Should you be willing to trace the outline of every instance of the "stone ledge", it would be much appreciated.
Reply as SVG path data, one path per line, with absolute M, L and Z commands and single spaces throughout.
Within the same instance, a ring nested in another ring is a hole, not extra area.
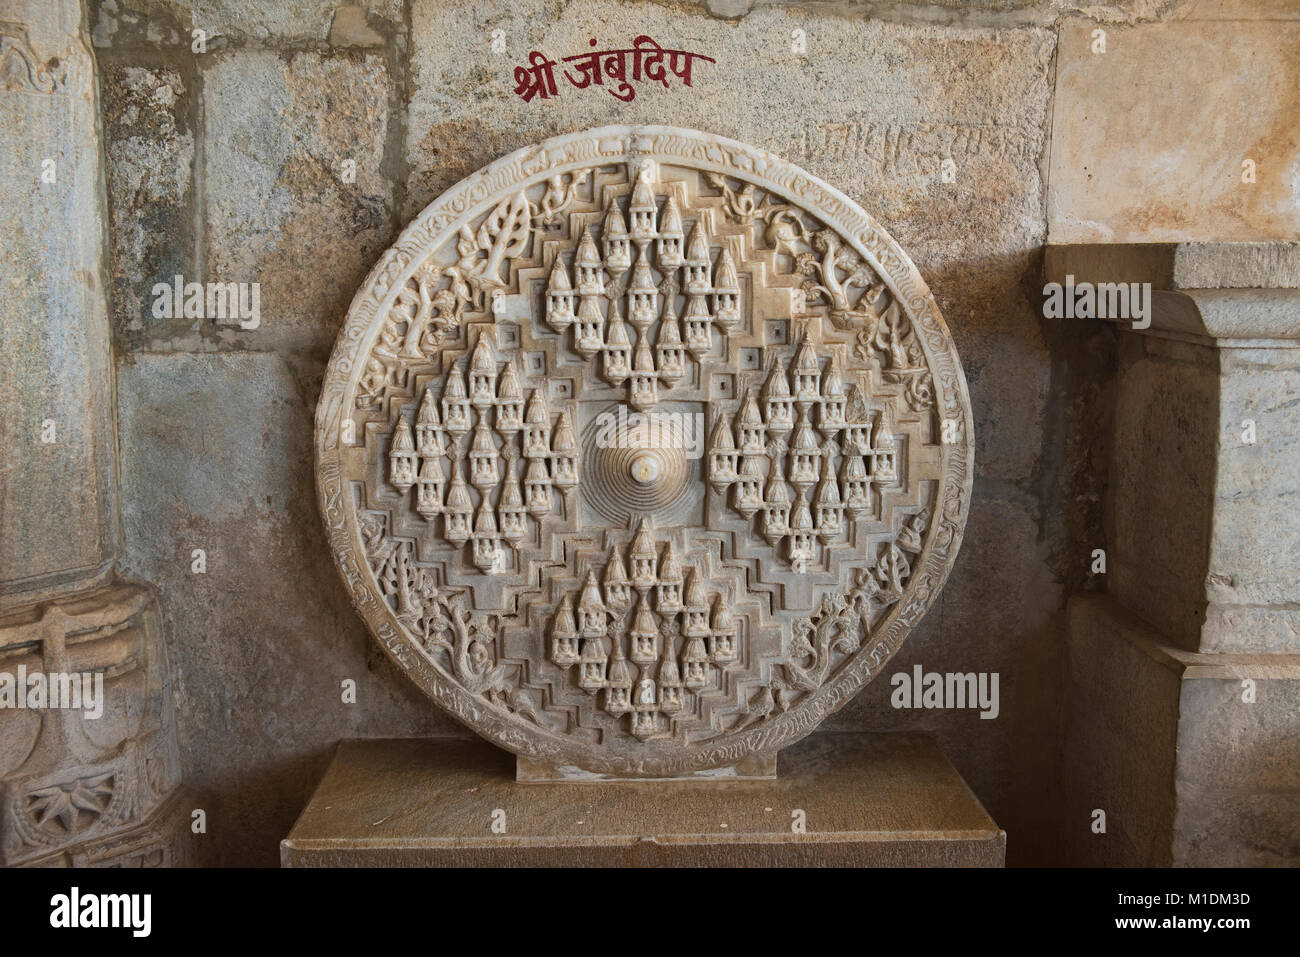
M 1300 242 L 1298 243 L 1050 244 L 1045 247 L 1044 281 L 1064 284 L 1068 275 L 1074 284 L 1150 283 L 1153 291 L 1151 326 L 1139 332 L 1210 343 L 1220 348 L 1295 348 L 1300 345 Z M 1109 319 L 1124 328 L 1132 329 L 1129 319 Z
M 1102 282 L 1149 282 L 1158 290 L 1260 289 L 1300 289 L 1300 242 L 1241 242 L 1048 244 L 1045 248 L 1046 281 L 1064 282 L 1066 274 L 1073 274 L 1077 281 Z
M 1006 839 L 934 741 L 926 736 L 895 734 L 819 734 L 781 753 L 777 780 L 712 782 L 516 783 L 513 756 L 480 741 L 459 739 L 343 741 L 317 790 L 280 849 L 285 866 L 1002 866 Z M 806 813 L 807 834 L 791 833 L 793 810 Z M 504 811 L 506 833 L 493 834 L 490 827 L 496 810 Z

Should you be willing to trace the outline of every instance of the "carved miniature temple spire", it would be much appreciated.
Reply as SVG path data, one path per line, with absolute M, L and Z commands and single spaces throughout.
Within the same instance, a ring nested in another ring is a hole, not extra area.
M 615 635 L 612 640 L 613 650 L 609 665 L 609 672 L 605 687 L 606 691 L 605 710 L 615 715 L 624 714 L 632 710 L 630 694 L 633 682 L 629 665 L 624 655 L 620 639 Z
M 894 438 L 886 422 L 886 415 L 882 412 L 877 419 L 873 441 L 874 446 L 872 474 L 875 482 L 886 483 L 895 481 L 897 476 L 897 467 Z
M 654 320 L 658 318 L 659 290 L 647 260 L 647 256 L 643 253 L 638 258 L 628 291 L 630 306 L 629 320 L 642 334 Z
M 551 632 L 551 660 L 563 669 L 579 662 L 578 639 L 573 613 L 571 596 L 566 593 L 554 617 Z
M 632 237 L 642 248 L 657 235 L 655 219 L 657 210 L 655 195 L 650 181 L 650 167 L 644 167 L 638 175 L 630 197 L 629 210 Z
M 827 541 L 840 533 L 842 525 L 843 504 L 841 500 L 839 487 L 831 463 L 831 454 L 828 448 L 823 455 L 822 477 L 816 493 L 816 505 L 817 511 L 816 522 L 817 530 L 823 541 Z
M 658 557 L 648 519 L 643 518 L 640 522 L 629 553 L 629 558 L 632 564 L 632 580 L 638 589 L 643 591 L 654 585 L 656 578 L 656 566 Z
M 574 327 L 575 349 L 588 360 L 604 347 L 604 320 L 597 298 L 584 296 L 580 303 Z
M 684 263 L 684 232 L 681 217 L 675 200 L 671 193 L 666 200 L 658 234 L 657 251 L 658 262 L 661 268 L 671 270 L 681 267 Z
M 578 626 L 584 638 L 595 638 L 605 635 L 607 623 L 607 612 L 595 574 L 594 569 L 589 569 L 578 603 Z
M 793 409 L 794 405 L 785 366 L 780 360 L 775 359 L 763 388 L 763 398 L 767 412 L 766 423 L 769 431 L 778 434 L 789 432 L 793 426 Z
M 721 412 L 716 422 L 710 438 L 709 447 L 709 480 L 715 491 L 721 494 L 738 478 L 738 464 L 739 454 L 736 448 L 730 414 Z
M 720 595 L 715 598 L 713 606 L 711 631 L 709 643 L 710 657 L 716 662 L 724 663 L 734 660 L 736 653 L 737 627 L 731 608 L 725 599 Z
M 552 511 L 552 503 L 550 494 L 551 480 L 545 458 L 531 458 L 525 474 L 525 501 L 527 511 L 537 518 Z
M 401 493 L 406 493 L 415 482 L 417 477 L 417 456 L 410 428 L 404 416 L 399 416 L 398 423 L 393 435 L 389 456 L 389 480 Z
M 804 490 L 800 489 L 790 524 L 789 537 L 789 558 L 796 573 L 806 571 L 815 556 L 814 533 L 814 525 Z
M 539 389 L 534 389 L 526 411 L 524 425 L 524 455 L 529 458 L 548 457 L 551 451 L 550 440 L 551 422 L 543 392 Z
M 664 314 L 658 326 L 656 352 L 660 380 L 670 386 L 681 378 L 685 372 L 684 350 L 680 330 L 679 322 L 673 301 L 675 297 L 668 295 L 665 300 Z
M 498 507 L 499 521 L 502 537 L 513 546 L 523 539 L 525 532 L 525 520 L 526 512 L 518 479 L 512 466 L 508 465 Z
M 856 518 L 873 509 L 872 495 L 865 464 L 861 455 L 847 453 L 842 460 L 841 473 L 845 494 L 845 506 Z
M 437 405 L 430 389 L 426 388 L 416 417 L 416 446 L 420 456 L 443 455 L 445 450 L 443 443 Z
M 631 585 L 618 545 L 612 545 L 604 573 L 604 584 L 606 600 L 613 609 L 623 611 L 629 606 L 631 598 Z
M 665 547 L 658 574 L 656 606 L 660 613 L 670 615 L 679 612 L 682 606 L 682 595 L 683 573 L 681 565 L 675 554 L 670 540 Z
M 703 641 L 699 636 L 687 638 L 682 655 L 682 668 L 684 676 L 684 683 L 687 688 L 697 690 L 705 686 L 708 681 L 708 654 Z
M 732 494 L 732 504 L 734 509 L 747 519 L 751 518 L 763 505 L 763 487 L 764 475 L 760 462 L 760 457 L 756 455 L 744 456 L 738 478 Z
M 737 273 L 729 248 L 724 247 L 719 257 L 714 280 L 714 321 L 725 331 L 730 330 L 740 319 L 739 299 L 741 290 Z
M 740 451 L 745 455 L 765 455 L 767 447 L 766 428 L 754 393 L 750 391 L 742 405 L 738 425 L 740 440 Z
M 444 426 L 453 437 L 458 439 L 470 430 L 470 404 L 463 375 L 457 367 L 453 366 L 447 373 L 441 399 Z
M 486 572 L 498 571 L 501 561 L 501 547 L 495 513 L 489 502 L 488 497 L 484 495 L 476 516 L 473 533 L 473 561 L 476 566 Z
M 427 521 L 432 521 L 442 510 L 442 500 L 445 478 L 442 467 L 440 453 L 424 457 L 420 470 L 417 488 L 417 511 Z
M 605 266 L 612 273 L 621 272 L 631 266 L 631 254 L 628 230 L 617 201 L 611 201 L 603 224 L 602 239 L 605 251 Z
M 632 384 L 629 403 L 637 410 L 644 410 L 658 403 L 657 380 L 658 376 L 648 344 L 646 335 L 638 335 L 632 370 Z
M 496 389 L 497 364 L 491 344 L 486 333 L 480 335 L 471 357 L 469 376 L 469 387 L 470 399 L 475 409 L 481 413 L 493 405 Z
M 499 452 L 491 431 L 481 417 L 474 431 L 472 444 L 468 454 L 471 475 L 470 483 L 480 490 L 496 485 L 500 479 L 499 466 Z
M 603 375 L 607 381 L 616 386 L 626 380 L 630 374 L 631 346 L 626 324 L 622 319 L 620 307 L 616 301 L 611 308 L 611 315 L 605 347 L 603 351 Z
M 457 545 L 462 545 L 470 538 L 473 507 L 458 462 L 452 461 L 452 479 L 449 487 L 444 516 L 444 537 Z
M 710 275 L 711 261 L 709 238 L 704 228 L 702 220 L 697 220 L 690 234 L 685 262 L 685 284 L 686 292 L 694 296 L 705 296 L 713 290 Z
M 708 351 L 712 344 L 711 326 L 712 318 L 708 311 L 705 295 L 692 295 L 688 297 L 686 312 L 683 318 L 686 332 L 685 340 L 686 348 L 697 360 Z
M 846 425 L 844 442 L 846 452 L 855 452 L 859 454 L 869 454 L 871 450 L 871 415 L 860 387 L 855 383 L 849 389 L 845 412 Z
M 554 468 L 552 478 L 556 487 L 566 490 L 576 485 L 578 481 L 578 446 L 567 411 L 562 411 L 558 418 L 552 441 Z
M 806 335 L 796 356 L 793 373 L 795 398 L 801 402 L 813 402 L 820 398 L 820 365 L 815 350 Z
M 659 690 L 660 710 L 666 714 L 671 714 L 680 711 L 682 706 L 682 691 L 683 684 L 676 656 L 670 637 L 665 634 L 663 651 L 660 660 L 657 677 Z
M 583 637 L 580 661 L 580 671 L 579 686 L 589 693 L 594 693 L 605 685 L 607 658 L 603 637 Z
M 590 231 L 584 229 L 575 258 L 574 263 L 578 281 L 578 295 L 586 299 L 605 295 L 604 271 L 602 260 Z
M 832 353 L 826 374 L 822 381 L 822 399 L 819 409 L 818 427 L 829 439 L 845 426 L 845 401 L 843 381 L 837 357 Z
M 632 659 L 641 664 L 653 662 L 656 658 L 655 642 L 659 632 L 658 622 L 650 609 L 647 597 L 643 593 L 638 599 L 633 623 L 629 633 L 633 648 Z
M 802 406 L 798 414 L 798 420 L 790 444 L 790 459 L 791 463 L 790 482 L 805 492 L 817 481 L 821 452 L 817 437 L 808 421 L 808 416 Z
M 682 606 L 684 617 L 683 633 L 688 637 L 706 637 L 709 633 L 709 603 L 701 577 L 696 570 L 692 569 L 689 574 Z
M 769 544 L 774 546 L 789 532 L 790 498 L 789 489 L 784 479 L 780 456 L 773 458 L 773 466 L 764 496 L 764 510 L 763 533 Z
M 648 669 L 643 669 L 641 678 L 637 683 L 633 701 L 632 734 L 640 739 L 644 740 L 656 734 L 658 730 L 658 716 L 659 710 L 656 700 L 656 687 L 654 682 L 649 676 Z
M 562 333 L 575 320 L 573 287 L 567 269 L 561 257 L 557 255 L 548 282 L 545 320 L 552 329 Z
M 498 383 L 495 424 L 497 431 L 507 436 L 512 436 L 522 428 L 523 394 L 512 360 L 506 362 Z

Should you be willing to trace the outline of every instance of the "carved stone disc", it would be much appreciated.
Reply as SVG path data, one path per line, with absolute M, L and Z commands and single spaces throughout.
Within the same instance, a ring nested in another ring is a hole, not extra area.
M 609 127 L 555 138 L 511 154 L 459 183 L 423 211 L 376 266 L 355 298 L 326 373 L 316 421 L 319 495 L 332 549 L 355 606 L 393 659 L 440 705 L 484 737 L 545 766 L 627 776 L 677 775 L 765 756 L 809 733 L 880 671 L 937 595 L 954 561 L 964 529 L 972 474 L 971 414 L 964 376 L 939 310 L 911 260 L 861 208 L 835 189 L 764 150 L 696 131 L 663 127 Z

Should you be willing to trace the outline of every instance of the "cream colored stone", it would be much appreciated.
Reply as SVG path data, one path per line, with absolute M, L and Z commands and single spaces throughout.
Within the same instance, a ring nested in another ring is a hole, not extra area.
M 1077 19 L 1061 25 L 1048 178 L 1048 236 L 1052 243 L 1294 240 L 1300 233 L 1300 134 L 1294 121 L 1300 102 L 1300 23 L 1283 21 L 1233 22 L 1229 44 L 1221 22 L 1195 21 L 1107 28 L 1106 53 L 1092 53 L 1094 23 Z M 1242 183 L 1243 161 L 1253 160 L 1255 183 Z M 1121 96 L 1127 107 L 1112 107 Z

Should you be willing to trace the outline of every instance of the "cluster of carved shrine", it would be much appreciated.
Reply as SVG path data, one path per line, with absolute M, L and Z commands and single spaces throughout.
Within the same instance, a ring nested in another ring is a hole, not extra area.
M 545 322 L 559 334 L 573 328 L 573 348 L 588 360 L 600 353 L 600 376 L 616 387 L 629 380 L 629 404 L 641 411 L 658 403 L 660 383 L 667 389 L 684 376 L 686 353 L 698 360 L 712 346 L 712 326 L 716 324 L 724 336 L 740 319 L 740 284 L 730 251 L 724 247 L 714 265 L 709 238 L 701 222 L 696 222 L 687 243 L 674 197 L 666 198 L 662 219 L 646 172 L 637 179 L 628 203 L 630 229 L 615 199 L 609 203 L 602 229 L 603 258 L 590 232 L 584 230 L 573 260 L 576 286 L 560 256 L 555 257 L 546 293 Z M 679 287 L 687 299 L 684 314 L 678 318 L 675 299 Z M 665 279 L 664 294 L 650 265 L 652 243 L 655 266 Z M 606 274 L 618 278 L 616 287 L 606 288 Z M 619 290 L 627 270 L 632 271 L 625 291 Z M 652 352 L 650 326 L 657 324 Z M 677 270 L 684 270 L 680 284 L 676 278 Z
M 567 412 L 561 412 L 553 424 L 543 393 L 534 389 L 526 406 L 512 361 L 499 366 L 486 335 L 480 337 L 469 361 L 468 380 L 455 365 L 445 375 L 439 400 L 426 388 L 416 416 L 414 437 L 405 416 L 400 416 L 389 450 L 389 481 L 403 494 L 416 487 L 416 511 L 430 524 L 442 515 L 444 539 L 459 547 L 471 541 L 473 565 L 490 574 L 504 571 L 505 547 L 516 547 L 525 535 L 527 515 L 538 521 L 553 510 L 552 487 L 566 493 L 578 484 L 578 444 Z M 475 508 L 469 486 L 478 491 L 479 505 Z M 449 462 L 451 480 L 445 479 L 444 458 Z M 517 461 L 525 462 L 521 485 Z
M 737 628 L 732 611 L 721 596 L 708 597 L 700 574 L 694 567 L 685 572 L 668 541 L 660 555 L 647 522 L 642 520 L 629 550 L 630 575 L 617 545 L 612 547 L 600 582 L 590 569 L 575 606 L 572 594 L 565 594 L 551 625 L 550 659 L 562 669 L 578 665 L 577 685 L 591 694 L 604 690 L 604 710 L 615 716 L 631 714 L 631 732 L 640 739 L 671 732 L 670 719 L 684 708 L 683 688 L 696 692 L 710 685 L 710 664 L 724 667 L 737 659 Z M 684 638 L 680 649 L 673 647 L 676 634 Z M 635 680 L 629 660 L 640 669 Z M 623 651 L 624 633 L 630 650 Z M 631 611 L 631 626 L 624 628 Z
M 812 345 L 806 339 L 795 358 L 792 383 L 784 363 L 775 361 L 759 394 L 749 391 L 733 424 L 730 413 L 720 415 L 709 438 L 709 482 L 720 495 L 730 490 L 730 506 L 748 520 L 761 511 L 761 532 L 776 550 L 785 541 L 785 554 L 795 571 L 805 571 L 816 557 L 816 543 L 830 544 L 845 532 L 845 511 L 855 521 L 867 515 L 879 517 L 880 489 L 898 480 L 896 443 L 881 412 L 872 412 L 856 383 L 846 393 L 836 357 L 832 355 L 824 376 Z M 838 477 L 833 457 L 839 456 Z

